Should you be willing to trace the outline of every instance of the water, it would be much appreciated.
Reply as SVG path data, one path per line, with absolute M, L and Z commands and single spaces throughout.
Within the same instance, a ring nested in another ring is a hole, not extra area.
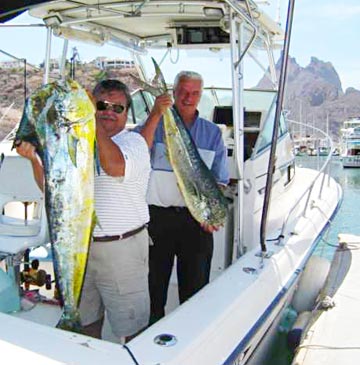
M 339 182 L 343 190 L 343 199 L 339 210 L 333 219 L 328 229 L 316 250 L 316 253 L 331 260 L 338 242 L 338 234 L 343 233 L 360 235 L 360 209 L 357 208 L 360 206 L 360 168 L 343 168 L 339 157 L 334 157 L 331 163 L 330 170 L 330 175 Z M 297 163 L 306 167 L 317 167 L 320 162 L 325 158 L 321 157 L 299 157 Z

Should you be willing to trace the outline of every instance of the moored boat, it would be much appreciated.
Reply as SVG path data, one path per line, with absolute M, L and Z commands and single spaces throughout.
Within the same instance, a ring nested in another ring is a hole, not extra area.
M 341 130 L 341 147 L 342 151 L 341 153 L 342 163 L 343 167 L 360 167 L 360 118 L 351 118 L 344 121 L 343 126 Z
M 111 333 L 105 333 L 102 341 L 53 328 L 61 312 L 55 304 L 39 303 L 27 311 L 21 310 L 21 297 L 17 287 L 16 272 L 20 264 L 19 258 L 27 250 L 47 243 L 46 236 L 38 236 L 47 225 L 35 211 L 32 217 L 37 229 L 24 235 L 18 234 L 25 224 L 24 219 L 17 221 L 13 230 L 0 232 L 1 256 L 7 263 L 0 276 L 0 307 L 4 313 L 0 315 L 0 342 L 5 356 L 32 363 L 123 364 L 249 364 L 269 338 L 269 330 L 279 319 L 283 310 L 290 301 L 301 273 L 339 206 L 342 195 L 340 186 L 328 174 L 330 155 L 318 171 L 296 166 L 287 123 L 281 111 L 281 91 L 284 85 L 284 70 L 278 82 L 274 71 L 270 74 L 274 83 L 274 90 L 244 89 L 242 81 L 243 59 L 247 51 L 264 49 L 269 56 L 270 70 L 275 70 L 272 55 L 273 47 L 286 42 L 286 35 L 276 22 L 267 17 L 253 1 L 240 2 L 229 0 L 199 2 L 190 0 L 185 5 L 174 1 L 111 1 L 86 2 L 63 1 L 43 1 L 30 9 L 30 14 L 43 20 L 50 31 L 67 38 L 96 41 L 101 44 L 110 41 L 133 51 L 135 60 L 146 82 L 152 78 L 139 55 L 154 47 L 163 51 L 162 57 L 170 57 L 174 49 L 183 57 L 182 50 L 231 49 L 228 67 L 231 73 L 232 88 L 205 88 L 199 110 L 200 114 L 220 126 L 227 149 L 232 180 L 226 193 L 232 206 L 225 225 L 215 236 L 215 250 L 212 263 L 211 282 L 185 303 L 178 305 L 176 276 L 172 276 L 166 316 L 124 345 L 111 343 Z M 153 100 L 146 91 L 139 89 L 133 93 L 133 109 L 129 124 L 129 129 L 144 120 Z M 30 185 L 34 186 L 30 166 L 23 164 L 24 181 L 29 181 L 16 196 L 16 200 L 24 201 Z M 3 143 L 4 163 L 25 162 L 10 149 L 11 143 Z M 10 169 L 1 181 L 13 181 L 17 176 L 17 169 Z M 34 187 L 40 211 L 42 207 L 41 195 Z M 14 199 L 14 194 L 9 189 L 7 198 Z M 15 241 L 20 243 L 15 247 L 10 245 Z M 12 300 L 4 303 L 11 296 Z

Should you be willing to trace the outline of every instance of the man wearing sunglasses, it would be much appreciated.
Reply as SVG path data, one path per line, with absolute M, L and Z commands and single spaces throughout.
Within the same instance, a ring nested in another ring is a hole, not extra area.
M 113 341 L 125 342 L 148 325 L 150 308 L 148 284 L 148 252 L 149 240 L 147 226 L 149 219 L 148 206 L 146 202 L 146 193 L 151 167 L 147 141 L 138 133 L 125 130 L 128 110 L 131 104 L 131 96 L 126 85 L 116 80 L 104 80 L 96 85 L 93 92 L 94 101 L 96 105 L 96 134 L 98 157 L 100 163 L 99 172 L 95 174 L 95 210 L 98 222 L 94 229 L 80 304 L 80 312 L 85 334 L 97 338 L 101 338 L 105 310 L 114 336 Z M 28 142 L 22 142 L 17 148 L 18 153 L 32 161 L 34 176 L 40 188 L 43 187 L 43 171 L 41 163 L 32 144 Z
M 170 95 L 166 94 L 157 97 L 153 108 L 141 132 L 151 149 L 151 157 L 152 169 L 147 196 L 150 209 L 150 216 L 149 231 L 153 244 L 150 248 L 149 265 L 149 284 L 151 304 L 150 324 L 164 316 L 169 283 L 175 256 L 177 260 L 177 271 L 180 303 L 184 302 L 209 282 L 210 267 L 213 251 L 213 232 L 217 231 L 220 227 L 205 225 L 201 225 L 192 217 L 178 188 L 175 175 L 167 158 L 164 136 L 163 113 L 173 104 Z M 200 74 L 190 71 L 182 71 L 175 78 L 173 91 L 174 105 L 188 130 L 202 158 L 220 185 L 227 185 L 229 178 L 226 159 L 227 153 L 220 130 L 218 126 L 200 117 L 197 108 L 202 94 L 203 80 Z
M 95 210 L 99 223 L 94 229 L 80 305 L 81 318 L 87 334 L 97 338 L 101 337 L 104 315 L 105 311 L 113 333 L 120 342 L 124 342 L 145 327 L 148 323 L 150 309 L 148 287 L 148 237 L 147 224 L 149 220 L 148 207 L 146 201 L 146 192 L 151 167 L 147 144 L 142 136 L 137 133 L 126 130 L 127 114 L 131 104 L 131 96 L 125 84 L 116 80 L 104 80 L 96 85 L 93 92 L 96 104 L 96 132 L 98 155 L 100 163 L 100 175 L 95 174 Z

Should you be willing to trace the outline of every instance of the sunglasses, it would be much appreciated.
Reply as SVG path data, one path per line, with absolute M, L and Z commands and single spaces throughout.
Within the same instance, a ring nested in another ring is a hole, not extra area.
M 120 114 L 125 110 L 125 106 L 121 105 L 122 104 L 117 104 L 107 101 L 98 101 L 97 100 L 96 105 L 98 111 L 111 110 L 118 114 Z

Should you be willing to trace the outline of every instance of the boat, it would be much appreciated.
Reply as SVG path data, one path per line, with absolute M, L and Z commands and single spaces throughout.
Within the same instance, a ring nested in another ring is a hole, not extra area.
M 360 117 L 355 117 L 346 120 L 343 122 L 343 126 L 341 130 L 341 153 L 342 163 L 343 167 L 360 167 Z
M 175 62 L 185 52 L 228 49 L 230 55 L 227 67 L 231 74 L 231 87 L 205 87 L 199 109 L 200 114 L 218 124 L 222 131 L 227 148 L 231 179 L 226 194 L 230 202 L 230 209 L 225 226 L 215 234 L 210 283 L 182 305 L 178 304 L 176 275 L 171 278 L 166 316 L 123 345 L 112 342 L 111 334 L 104 328 L 103 341 L 55 328 L 61 309 L 52 302 L 41 301 L 30 306 L 19 293 L 18 273 L 23 264 L 23 254 L 36 247 L 48 247 L 42 196 L 33 180 L 30 165 L 11 149 L 11 140 L 4 140 L 0 145 L 3 161 L 0 171 L 0 190 L 4 207 L 0 223 L 0 256 L 3 264 L 0 273 L 0 340 L 1 356 L 12 361 L 25 361 L 29 364 L 154 364 L 208 364 L 250 364 L 264 354 L 271 337 L 271 329 L 275 328 L 293 296 L 304 268 L 340 206 L 342 199 L 342 188 L 330 175 L 330 154 L 318 170 L 299 167 L 296 163 L 287 121 L 281 109 L 285 79 L 293 1 L 289 2 L 287 28 L 286 32 L 253 1 L 215 0 L 204 1 L 190 0 L 185 3 L 171 0 L 127 1 L 59 0 L 55 1 L 14 1 L 5 15 L 6 20 L 18 12 L 29 9 L 29 14 L 44 23 L 48 30 L 46 60 L 50 59 L 51 38 L 54 34 L 65 38 L 64 58 L 69 38 L 101 44 L 110 42 L 131 51 L 143 81 L 150 82 L 155 70 L 147 68 L 146 52 L 154 48 L 159 51 L 161 59 L 170 58 Z M 274 86 L 271 90 L 245 89 L 243 84 L 244 58 L 250 52 L 251 58 L 262 50 L 269 56 L 269 74 Z M 133 109 L 128 122 L 129 129 L 143 121 L 153 101 L 152 95 L 139 88 L 133 94 Z M 6 217 L 8 201 L 19 202 L 23 212 L 22 216 Z M 275 69 L 273 52 L 279 47 L 283 49 L 282 70 L 278 79 Z M 20 168 L 23 176 L 18 184 L 11 183 L 17 179 Z M 46 62 L 44 82 L 48 82 L 48 70 Z

